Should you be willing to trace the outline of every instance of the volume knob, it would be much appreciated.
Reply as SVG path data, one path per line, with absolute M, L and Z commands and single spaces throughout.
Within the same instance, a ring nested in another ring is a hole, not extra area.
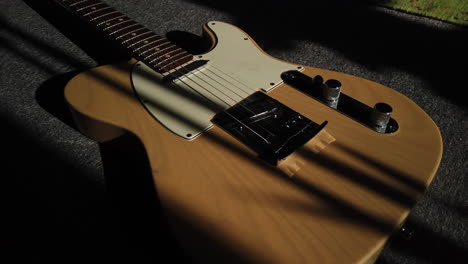
M 339 98 L 342 86 L 341 82 L 337 80 L 333 79 L 330 79 L 325 82 L 325 84 L 323 88 L 323 97 L 328 105 L 333 108 L 336 108 L 338 103 Z
M 384 133 L 386 129 L 390 119 L 390 115 L 391 115 L 393 110 L 391 106 L 385 103 L 380 102 L 380 103 L 375 104 L 371 114 L 370 119 L 371 124 L 376 131 L 382 133 Z

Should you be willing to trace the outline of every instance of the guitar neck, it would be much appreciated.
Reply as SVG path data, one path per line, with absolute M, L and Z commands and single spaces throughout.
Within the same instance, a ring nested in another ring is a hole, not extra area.
M 159 73 L 163 73 L 173 69 L 192 60 L 193 56 L 181 48 L 170 42 L 166 39 L 156 34 L 142 25 L 100 0 L 60 0 L 60 3 L 68 8 L 98 29 L 111 39 L 117 42 L 131 52 L 134 57 L 143 62 Z

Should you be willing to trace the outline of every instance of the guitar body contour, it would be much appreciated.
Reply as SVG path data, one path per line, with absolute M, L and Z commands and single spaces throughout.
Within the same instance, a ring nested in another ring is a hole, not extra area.
M 98 141 L 111 140 L 126 131 L 133 133 L 141 140 L 147 152 L 156 188 L 166 216 L 178 240 L 195 259 L 203 263 L 370 263 L 376 259 L 390 235 L 401 226 L 415 202 L 431 182 L 440 163 L 442 152 L 442 142 L 439 130 L 429 116 L 415 103 L 392 89 L 361 78 L 341 73 L 304 66 L 304 73 L 310 76 L 320 75 L 327 79 L 338 79 L 343 85 L 342 92 L 370 106 L 384 101 L 394 107 L 392 117 L 398 121 L 399 129 L 391 134 L 378 133 L 283 83 L 271 90 L 268 95 L 317 123 L 328 121 L 326 131 L 336 139 L 319 153 L 308 153 L 301 168 L 291 179 L 276 168 L 258 159 L 255 153 L 219 127 L 214 126 L 191 141 L 174 134 L 154 118 L 142 104 L 133 87 L 131 73 L 136 61 L 118 65 L 101 66 L 78 75 L 66 85 L 65 97 L 72 108 L 81 131 L 86 135 Z M 213 53 L 221 33 L 204 26 L 213 41 Z M 256 46 L 264 55 L 270 57 Z

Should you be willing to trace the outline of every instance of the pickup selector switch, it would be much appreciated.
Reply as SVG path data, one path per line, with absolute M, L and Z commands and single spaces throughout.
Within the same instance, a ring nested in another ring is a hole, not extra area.
M 337 107 L 338 102 L 342 86 L 341 82 L 337 80 L 333 79 L 330 79 L 326 81 L 324 86 L 323 87 L 323 96 L 325 100 L 328 105 L 329 106 L 336 109 Z
M 390 119 L 390 115 L 391 115 L 393 110 L 391 106 L 385 103 L 376 103 L 371 113 L 370 120 L 371 124 L 376 131 L 380 133 L 384 133 L 386 130 Z

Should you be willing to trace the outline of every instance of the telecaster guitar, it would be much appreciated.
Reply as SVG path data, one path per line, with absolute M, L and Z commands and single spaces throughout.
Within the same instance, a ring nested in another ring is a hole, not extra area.
M 269 56 L 246 33 L 232 25 L 216 21 L 208 23 L 202 28 L 213 44 L 208 53 L 197 55 L 190 54 L 99 0 L 65 0 L 59 2 L 132 52 L 134 59 L 126 63 L 98 67 L 75 76 L 65 87 L 65 97 L 72 109 L 79 128 L 86 135 L 98 141 L 108 141 L 126 132 L 132 133 L 140 139 L 146 149 L 156 188 L 168 221 L 179 242 L 194 259 L 202 263 L 371 263 L 376 259 L 390 235 L 400 227 L 417 199 L 431 182 L 441 161 L 442 141 L 438 128 L 425 112 L 405 96 L 385 86 L 351 75 L 286 62 Z M 185 228 L 182 222 L 189 222 L 197 228 Z

